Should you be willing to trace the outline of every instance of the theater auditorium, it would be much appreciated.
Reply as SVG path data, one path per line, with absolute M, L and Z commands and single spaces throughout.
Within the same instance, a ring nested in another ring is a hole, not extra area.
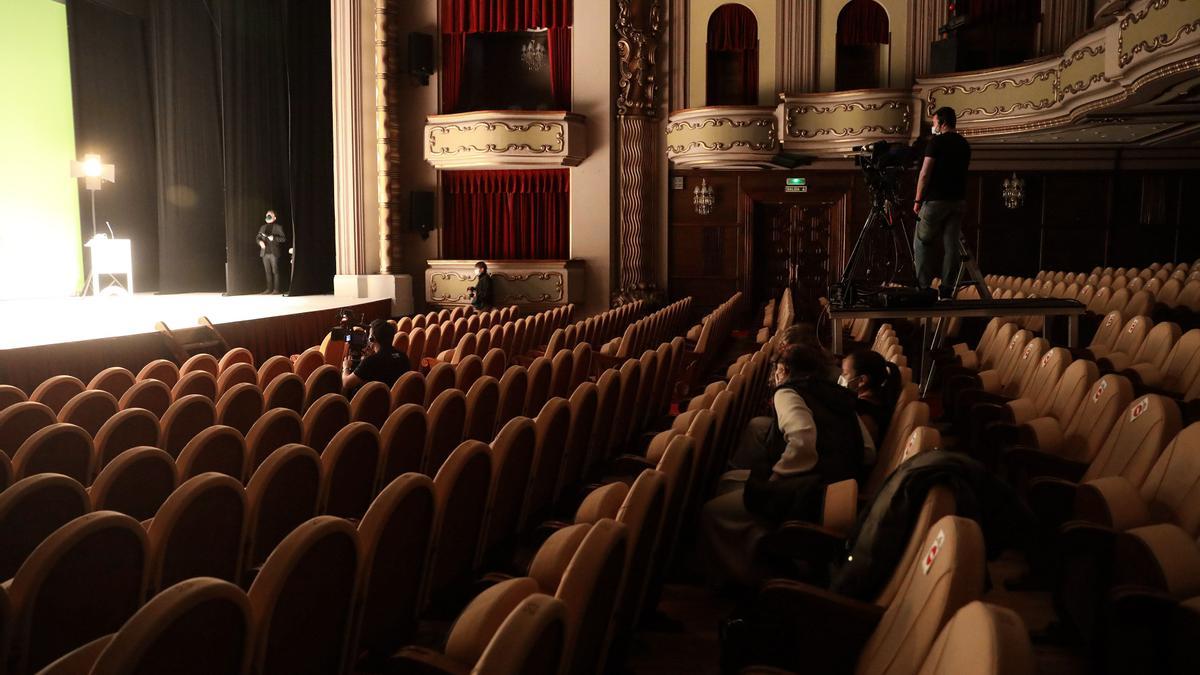
M 1200 672 L 1200 0 L 0 0 L 0 675 L 774 675 L 1195 675 Z

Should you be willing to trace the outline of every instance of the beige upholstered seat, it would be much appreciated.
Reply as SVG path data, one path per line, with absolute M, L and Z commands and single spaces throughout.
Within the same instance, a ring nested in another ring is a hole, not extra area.
M 305 412 L 320 399 L 329 394 L 341 394 L 342 388 L 341 374 L 335 366 L 323 365 L 313 371 L 307 378 L 305 382 L 305 392 L 303 406 Z
M 423 404 L 427 409 L 431 407 L 436 398 L 446 391 L 454 388 L 456 375 L 454 367 L 446 363 L 437 363 L 430 370 L 425 379 L 426 387 Z
M 240 482 L 244 482 L 248 464 L 245 439 L 239 431 L 232 427 L 218 424 L 204 429 L 187 443 L 176 459 L 177 472 L 180 483 L 203 473 L 215 472 L 229 476 Z
M 89 485 L 94 474 L 94 448 L 91 436 L 83 429 L 73 424 L 55 423 L 36 431 L 20 446 L 12 457 L 13 475 L 16 480 L 41 473 L 56 473 L 68 476 L 84 485 Z
M 297 444 L 288 444 L 274 451 L 255 471 L 246 487 L 247 507 L 247 554 L 244 567 L 253 567 L 262 563 L 280 541 L 302 523 L 317 514 L 321 485 L 321 460 L 311 448 Z
M 1025 625 L 1017 614 L 1010 609 L 975 601 L 960 608 L 942 629 L 924 661 L 917 675 L 957 675 L 968 672 L 980 675 L 1033 675 L 1036 671 L 1032 650 Z
M 513 365 L 507 369 L 499 380 L 500 396 L 496 419 L 497 428 L 501 427 L 510 420 L 517 416 L 524 415 L 526 394 L 528 387 L 528 372 L 523 366 Z
M 87 494 L 77 481 L 62 475 L 45 474 L 28 477 L 17 481 L 0 494 L 0 539 L 4 544 L 0 549 L 0 577 L 10 580 L 30 554 L 52 533 L 65 524 L 91 511 L 91 504 Z
M 218 385 L 215 377 L 209 372 L 202 370 L 195 370 L 182 375 L 171 391 L 172 402 L 189 395 L 201 395 L 215 402 L 218 394 Z
M 161 381 L 169 388 L 173 386 L 179 380 L 179 367 L 174 363 L 165 359 L 157 359 L 149 363 L 140 370 L 136 378 L 138 382 L 149 379 L 153 379 Z
M 1146 334 L 1145 338 L 1137 347 L 1136 351 L 1131 352 L 1115 349 L 1099 360 L 1100 366 L 1115 371 L 1121 371 L 1135 364 L 1146 363 L 1158 368 L 1162 366 L 1175 343 L 1180 338 L 1181 330 L 1177 324 L 1170 322 L 1163 322 L 1156 325 Z
M 257 387 L 258 374 L 254 366 L 248 363 L 238 361 L 223 368 L 217 379 L 216 399 L 220 399 L 223 395 L 236 385 L 244 383 L 253 385 Z
M 304 435 L 303 419 L 293 410 L 286 408 L 268 409 L 254 424 L 246 435 L 246 443 L 248 463 L 246 472 L 250 474 L 276 449 L 285 445 L 302 442 Z
M 159 448 L 142 446 L 128 449 L 120 453 L 101 470 L 88 491 L 94 509 L 114 511 L 128 515 L 140 522 L 150 519 L 175 488 L 178 482 L 176 465 L 170 456 Z
M 213 355 L 202 353 L 194 355 L 185 361 L 181 367 L 179 372 L 181 377 L 191 372 L 198 371 L 202 371 L 207 372 L 216 377 L 220 372 L 218 360 Z
M 1129 354 L 1135 353 L 1153 326 L 1153 322 L 1146 316 L 1136 316 L 1129 319 L 1123 326 L 1116 338 L 1111 348 L 1104 348 L 1094 344 L 1089 346 L 1089 350 L 1094 358 L 1098 359 L 1103 358 L 1113 352 L 1121 352 Z
M 426 587 L 426 598 L 436 601 L 443 592 L 467 580 L 474 569 L 479 544 L 486 521 L 486 509 L 493 471 L 490 448 L 477 441 L 466 441 L 457 447 L 442 464 L 434 479 L 435 505 L 434 533 L 435 541 L 429 565 L 429 576 Z
M 441 465 L 463 439 L 466 416 L 466 399 L 462 391 L 447 388 L 428 408 L 428 431 L 422 471 L 428 475 L 435 475 Z
M 239 383 L 228 389 L 216 403 L 216 423 L 234 428 L 243 434 L 247 434 L 254 424 L 264 412 L 265 402 L 263 394 L 256 384 L 248 383 Z
M 358 519 L 366 512 L 376 488 L 379 463 L 379 432 L 371 425 L 364 422 L 350 422 L 335 434 L 321 455 L 322 469 L 322 492 L 320 502 L 324 513 L 345 518 Z
M 391 398 L 391 406 L 393 410 L 408 404 L 414 404 L 424 407 L 425 403 L 426 380 L 424 375 L 417 371 L 411 371 L 401 376 L 392 387 L 390 394 Z
M 1135 400 L 1123 411 L 1106 440 L 1084 474 L 1082 483 L 1109 476 L 1122 476 L 1135 485 L 1141 485 L 1161 451 L 1181 429 L 1181 416 L 1177 405 L 1169 399 L 1158 395 L 1150 394 Z
M 358 534 L 362 552 L 359 574 L 359 600 L 362 610 L 357 652 L 377 657 L 388 657 L 415 634 L 419 615 L 421 587 L 426 574 L 426 562 L 432 543 L 434 508 L 433 482 L 426 476 L 408 472 L 389 483 L 372 502 L 358 526 Z
M 134 374 L 126 368 L 113 366 L 105 369 L 92 378 L 86 389 L 108 392 L 117 401 L 136 381 Z
M 131 408 L 120 411 L 105 422 L 95 436 L 94 444 L 96 455 L 95 470 L 101 470 L 118 455 L 131 448 L 141 446 L 158 446 L 161 435 L 159 419 L 151 412 L 140 408 Z
M 584 464 L 584 477 L 593 476 L 610 455 L 609 450 L 614 420 L 620 403 L 621 385 L 619 370 L 608 369 L 597 378 L 597 404 L 595 422 L 593 426 L 594 432 L 590 440 Z
M 390 391 L 387 385 L 381 382 L 367 382 L 356 392 L 350 403 L 350 420 L 369 423 L 377 428 L 382 427 L 392 409 Z
M 480 552 L 481 562 L 502 565 L 507 562 L 503 554 L 515 540 L 521 520 L 522 511 L 528 497 L 537 444 L 537 432 L 533 421 L 524 417 L 516 417 L 508 422 L 500 431 L 490 446 L 492 473 L 487 510 L 489 515 Z
M 321 516 L 305 522 L 288 535 L 271 554 L 252 584 L 249 595 L 254 617 L 256 639 L 251 671 L 264 675 L 313 675 L 342 672 L 346 659 L 347 637 L 351 627 L 359 559 L 359 549 L 356 530 L 346 520 L 329 516 Z
M 206 472 L 181 483 L 156 512 L 147 529 L 150 556 L 148 585 L 151 593 L 192 577 L 213 577 L 236 583 L 240 582 L 243 552 L 246 503 L 244 490 L 240 482 L 226 475 Z
M 870 496 L 876 494 L 886 479 L 904 460 L 904 446 L 913 432 L 918 428 L 929 425 L 929 408 L 927 404 L 917 401 L 913 401 L 898 409 L 878 447 L 875 464 L 861 490 L 863 495 Z
M 345 397 L 338 393 L 330 393 L 323 396 L 307 408 L 303 418 L 303 443 L 321 454 L 336 433 L 350 422 L 350 406 Z
M 528 380 L 523 411 L 524 415 L 530 417 L 536 416 L 548 398 L 550 393 L 552 370 L 552 361 L 544 357 L 537 357 L 528 368 Z
M 500 393 L 498 381 L 490 376 L 485 376 L 476 380 L 467 391 L 466 398 L 467 414 L 464 427 L 464 439 L 477 440 L 484 442 L 491 442 L 496 426 L 496 415 L 499 404 Z
M 24 442 L 39 430 L 57 423 L 56 413 L 49 407 L 39 402 L 25 401 L 9 406 L 0 412 L 0 450 L 12 458 Z
M 507 367 L 507 358 L 504 350 L 494 346 L 484 354 L 482 363 L 483 369 L 483 374 L 498 379 L 502 378 Z
M 594 383 L 584 382 L 574 389 L 569 401 L 570 413 L 570 422 L 561 463 L 561 467 L 553 501 L 557 504 L 569 488 L 582 482 L 588 450 L 595 428 L 598 400 L 598 388 Z
M 86 388 L 83 382 L 75 377 L 67 375 L 59 375 L 51 377 L 39 384 L 29 396 L 29 400 L 45 404 L 57 414 L 68 401 Z
M 304 380 L 296 373 L 284 373 L 275 377 L 264 389 L 264 410 L 272 410 L 278 408 L 286 408 L 299 414 L 303 411 L 305 391 Z
M 1077 462 L 1090 462 L 1097 454 L 1119 416 L 1132 399 L 1133 391 L 1128 379 L 1115 375 L 1106 375 L 1095 382 L 1080 399 L 1076 407 L 1072 410 L 1065 405 L 1075 396 L 1073 387 L 1070 396 L 1059 396 L 1064 405 L 1055 408 L 1051 415 L 1028 420 L 1023 425 L 1027 434 L 1038 449 Z
M 1181 396 L 1187 393 L 1192 384 L 1200 378 L 1200 329 L 1193 329 L 1182 335 L 1169 352 L 1163 363 L 1157 366 L 1149 363 L 1136 363 L 1129 367 L 1143 386 Z
M 82 428 L 94 437 L 105 422 L 119 411 L 119 404 L 116 398 L 109 392 L 97 389 L 90 389 L 79 393 L 64 405 L 58 413 L 58 421 L 73 424 Z
M 427 443 L 428 422 L 424 408 L 417 404 L 410 403 L 401 406 L 393 411 L 380 429 L 380 486 L 387 485 L 404 473 L 421 471 Z
M 176 400 L 161 418 L 161 436 L 162 448 L 176 458 L 187 443 L 204 429 L 215 424 L 215 407 L 211 399 L 199 394 L 192 394 Z
M 258 369 L 257 374 L 257 384 L 259 388 L 265 391 L 270 384 L 278 377 L 285 374 L 293 373 L 293 364 L 286 356 L 273 356 L 264 361 Z
M 314 347 L 304 351 L 296 360 L 294 364 L 294 373 L 304 381 L 319 367 L 325 364 L 323 355 L 320 350 Z
M 540 522 L 552 505 L 559 478 L 566 443 L 571 421 L 570 404 L 564 399 L 555 397 L 546 402 L 535 419 L 537 441 L 532 469 L 528 484 L 528 493 L 522 513 L 519 527 L 522 531 L 534 522 Z
M 98 637 L 115 632 L 140 607 L 145 587 L 147 547 L 145 531 L 131 517 L 112 512 L 95 512 L 78 517 L 54 531 L 34 550 L 7 585 L 12 608 L 12 640 L 9 672 L 23 675 L 36 672 L 59 657 Z

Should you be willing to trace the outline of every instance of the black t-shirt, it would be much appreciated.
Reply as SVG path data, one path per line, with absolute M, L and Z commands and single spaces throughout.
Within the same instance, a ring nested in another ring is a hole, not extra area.
M 377 381 L 392 386 L 400 377 L 411 369 L 410 362 L 405 354 L 393 351 L 379 352 L 364 357 L 353 373 L 365 382 Z
M 969 144 L 962 136 L 954 131 L 933 136 L 927 145 L 925 156 L 935 160 L 922 198 L 927 201 L 960 201 L 965 199 L 967 170 L 970 161 L 971 151 Z

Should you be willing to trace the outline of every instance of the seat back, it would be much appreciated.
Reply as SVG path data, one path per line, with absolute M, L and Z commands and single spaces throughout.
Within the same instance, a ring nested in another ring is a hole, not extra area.
M 1028 374 L 1021 396 L 1032 401 L 1039 414 L 1049 409 L 1057 385 L 1066 369 L 1071 363 L 1071 355 L 1068 350 L 1061 348 L 1054 348 L 1046 351 Z
M 463 391 L 468 391 L 471 387 L 483 374 L 483 370 L 482 359 L 477 355 L 471 354 L 464 357 L 455 367 L 455 388 L 459 389 Z
M 57 423 L 57 417 L 54 410 L 42 403 L 34 401 L 25 401 L 11 405 L 0 412 L 0 449 L 11 458 L 26 441 L 38 431 Z
M 498 380 L 503 377 L 507 366 L 507 359 L 504 351 L 497 347 L 493 347 L 484 354 L 482 365 L 483 367 L 483 374 L 494 378 Z
M 99 655 L 90 671 L 91 675 L 156 675 L 162 673 L 181 675 L 204 675 L 210 673 L 245 673 L 251 648 L 251 610 L 246 594 L 237 586 L 217 579 L 199 578 L 186 580 L 165 590 L 150 600 L 125 623 Z
M 536 416 L 549 397 L 552 371 L 552 361 L 544 357 L 537 357 L 530 365 L 527 370 L 528 380 L 523 411 L 524 415 L 530 417 Z
M 597 378 L 597 404 L 595 420 L 593 426 L 594 432 L 590 439 L 583 469 L 585 477 L 592 476 L 609 455 L 614 422 L 619 406 L 621 391 L 620 373 L 615 369 L 607 369 Z
M 1176 523 L 1193 537 L 1200 533 L 1200 422 L 1189 425 L 1178 433 L 1170 442 L 1154 464 L 1140 490 L 1141 497 L 1146 504 L 1154 522 Z
M 215 376 L 206 371 L 196 370 L 182 375 L 179 380 L 171 389 L 172 400 L 176 401 L 187 395 L 201 395 L 213 401 L 217 400 L 218 386 Z
M 88 491 L 94 509 L 112 511 L 126 514 L 140 522 L 152 517 L 178 484 L 176 464 L 168 454 L 158 448 L 142 446 L 123 451 L 101 470 Z
M 303 417 L 303 443 L 321 454 L 336 433 L 350 423 L 350 406 L 345 397 L 337 393 L 328 393 L 308 406 Z
M 177 365 L 171 361 L 164 359 L 157 359 L 149 363 L 140 370 L 136 377 L 137 382 L 150 379 L 158 380 L 162 382 L 169 388 L 173 386 L 179 380 L 179 369 Z
M 573 349 L 573 369 L 569 388 L 571 392 L 575 391 L 579 385 L 587 380 L 591 371 L 592 353 L 592 348 L 590 344 L 586 342 L 579 342 Z
M 156 379 L 146 379 L 139 381 L 129 388 L 119 401 L 119 405 L 122 410 L 137 408 L 148 410 L 158 419 L 164 414 L 172 401 L 172 390 L 163 382 Z
M 303 407 L 305 411 L 323 397 L 329 394 L 340 394 L 342 390 L 341 373 L 333 366 L 327 364 L 319 367 L 312 372 L 305 381 L 305 393 Z
M 388 386 L 381 382 L 366 382 L 355 394 L 350 404 L 350 417 L 352 421 L 369 423 L 377 428 L 381 428 L 387 419 L 392 409 L 390 390 Z
M 45 474 L 27 477 L 16 482 L 0 494 L 0 541 L 5 542 L 0 548 L 0 576 L 10 580 L 32 551 L 58 528 L 92 510 L 88 496 L 77 481 L 62 475 Z
M 110 367 L 103 370 L 91 379 L 87 386 L 88 390 L 104 391 L 111 395 L 115 400 L 119 400 L 122 395 L 132 386 L 136 383 L 136 378 L 130 370 L 122 367 Z
M 1151 329 L 1133 357 L 1131 363 L 1152 365 L 1160 368 L 1165 362 L 1176 342 L 1180 339 L 1181 331 L 1179 326 L 1172 322 L 1163 322 L 1156 325 Z
M 514 418 L 504 425 L 490 446 L 492 467 L 492 474 L 488 510 L 489 515 L 481 554 L 483 561 L 492 552 L 507 542 L 511 543 L 518 532 L 522 510 L 528 499 L 538 437 L 534 421 L 522 416 Z
M 261 390 L 265 390 L 276 378 L 286 374 L 293 373 L 293 363 L 285 356 L 276 355 L 269 358 L 260 366 L 257 372 L 257 384 Z
M 523 366 L 513 365 L 508 368 L 499 381 L 500 395 L 496 419 L 497 429 L 513 418 L 524 414 L 526 395 L 528 388 L 528 372 Z
M 637 395 L 635 399 L 633 412 L 630 418 L 627 438 L 640 431 L 645 425 L 648 420 L 648 411 L 651 407 L 655 387 L 658 386 L 658 378 L 661 377 L 659 355 L 655 350 L 645 350 L 640 357 L 641 370 Z
M 289 444 L 302 442 L 304 437 L 304 424 L 302 418 L 293 410 L 286 408 L 270 409 L 257 420 L 246 435 L 246 443 L 248 460 L 247 475 L 252 474 L 256 468 L 264 462 L 269 455 L 279 448 Z
M 192 394 L 176 400 L 161 418 L 161 436 L 162 448 L 174 457 L 178 457 L 184 446 L 202 430 L 215 424 L 215 407 L 212 400 L 199 394 Z
M 116 632 L 140 606 L 145 586 L 147 554 L 146 535 L 140 524 L 128 516 L 112 512 L 94 512 L 76 518 L 54 531 L 29 555 L 12 579 L 9 594 L 13 611 L 10 673 L 32 673 L 72 650 L 100 636 Z
M 485 521 L 486 510 L 492 475 L 491 452 L 487 446 L 477 441 L 466 441 L 457 447 L 446 459 L 434 478 L 435 504 L 435 543 L 429 566 L 426 599 L 434 598 L 448 587 L 467 578 L 473 569 Z
M 57 414 L 70 399 L 85 390 L 85 384 L 76 377 L 68 375 L 59 375 L 51 377 L 39 384 L 29 396 L 29 400 L 44 404 Z
M 248 432 L 264 411 L 265 402 L 263 394 L 256 384 L 248 383 L 238 383 L 226 391 L 216 403 L 216 423 L 234 428 L 244 435 Z
M 306 350 L 298 357 L 294 365 L 294 373 L 304 381 L 320 366 L 325 364 L 324 357 L 320 350 L 314 347 Z
M 426 380 L 422 373 L 414 370 L 402 375 L 391 388 L 391 406 L 393 410 L 408 404 L 414 404 L 424 407 L 425 403 Z
M 298 414 L 304 410 L 305 383 L 298 373 L 285 373 L 275 377 L 264 389 L 264 410 L 272 410 L 278 408 L 290 409 Z
M 447 640 L 445 655 L 465 671 L 495 675 L 518 673 L 533 675 L 558 675 L 561 669 L 567 631 L 564 602 L 549 595 L 538 593 L 538 584 L 528 576 L 502 581 L 482 592 L 464 610 L 454 625 Z
M 401 475 L 408 472 L 419 472 L 422 467 L 427 445 L 428 422 L 425 410 L 419 404 L 404 404 L 392 412 L 380 430 L 380 455 L 379 485 L 385 486 Z
M 454 388 L 456 376 L 454 367 L 446 363 L 437 363 L 430 370 L 426 377 L 426 387 L 424 403 L 426 408 L 431 408 L 434 401 L 445 391 Z
M 95 467 L 97 471 L 101 470 L 118 455 L 131 448 L 142 446 L 158 446 L 161 434 L 159 420 L 152 412 L 139 408 L 132 408 L 118 412 L 106 421 L 96 434 L 94 443 L 96 456 Z
M 946 485 L 935 485 L 926 494 L 925 498 L 909 533 L 908 543 L 898 560 L 899 562 L 885 585 L 875 597 L 873 601 L 877 606 L 886 608 L 890 606 L 902 584 L 906 579 L 910 570 L 909 562 L 917 557 L 922 545 L 926 540 L 931 527 L 942 518 L 956 514 L 957 504 L 953 493 Z
M 462 391 L 454 389 L 447 389 L 441 393 L 428 409 L 429 428 L 422 472 L 431 475 L 436 473 L 441 465 L 456 447 L 462 442 L 466 417 L 466 399 Z
M 586 382 L 575 388 L 569 400 L 570 420 L 558 482 L 553 499 L 556 504 L 570 487 L 580 483 L 583 478 L 587 453 L 594 430 L 598 403 L 598 389 L 594 383 Z
M 641 379 L 641 363 L 637 360 L 629 359 L 620 367 L 620 392 L 617 408 L 615 412 L 609 442 L 608 453 L 613 453 L 617 448 L 621 447 L 630 436 Z
M 982 532 L 975 521 L 955 516 L 947 516 L 933 523 L 918 554 L 907 563 L 908 573 L 875 630 L 862 649 L 855 671 L 857 675 L 873 675 L 915 673 L 928 655 L 941 629 L 956 611 L 982 594 L 985 576 L 985 552 Z
M 1027 630 L 1019 616 L 1010 609 L 974 601 L 960 608 L 942 629 L 916 675 L 954 675 L 969 672 L 979 675 L 1032 675 L 1037 671 Z
M 1063 431 L 1063 442 L 1059 454 L 1073 461 L 1082 462 L 1091 462 L 1100 450 L 1123 411 L 1133 398 L 1133 388 L 1128 379 L 1118 375 L 1106 375 L 1099 379 L 1082 400 L 1067 422 Z
M 358 536 L 363 553 L 360 563 L 359 577 L 360 581 L 359 593 L 362 612 L 358 651 L 379 657 L 389 657 L 399 646 L 408 642 L 416 632 L 421 588 L 425 573 L 425 565 L 431 547 L 434 512 L 433 481 L 426 476 L 408 472 L 389 483 L 372 502 L 358 527 Z
M 571 421 L 570 404 L 564 399 L 555 397 L 546 402 L 535 420 L 537 441 L 528 494 L 521 519 L 521 530 L 543 516 L 552 504 L 558 483 L 566 443 Z
M 1115 342 L 1112 351 L 1133 356 L 1146 338 L 1153 326 L 1153 322 L 1148 317 L 1142 316 L 1135 316 L 1126 322 Z
M 464 430 L 464 439 L 491 442 L 496 428 L 496 416 L 499 404 L 500 390 L 498 380 L 489 376 L 485 376 L 476 380 L 467 393 L 466 398 L 467 415 Z
M 251 671 L 265 675 L 337 673 L 344 671 L 347 634 L 350 629 L 359 565 L 359 549 L 356 531 L 345 519 L 322 515 L 303 523 L 284 539 L 271 554 L 250 588 L 249 597 L 255 619 L 256 644 Z
M 12 459 L 13 477 L 18 480 L 35 474 L 54 473 L 65 475 L 87 486 L 94 475 L 94 450 L 92 440 L 86 431 L 76 425 L 64 423 L 55 423 L 34 432 L 17 450 Z
M 1105 442 L 1083 476 L 1084 482 L 1107 476 L 1123 476 L 1134 485 L 1142 485 L 1151 467 L 1167 444 L 1181 430 L 1181 415 L 1178 406 L 1171 400 L 1160 395 L 1150 394 L 1131 402 L 1117 420 Z
M 258 374 L 253 365 L 245 362 L 237 362 L 222 370 L 216 382 L 217 386 L 216 397 L 218 399 L 235 386 L 243 383 L 252 385 L 257 387 Z
M 150 555 L 149 587 L 152 593 L 189 578 L 212 577 L 235 583 L 240 582 L 246 506 L 244 490 L 240 482 L 224 474 L 206 473 L 185 481 L 168 497 L 155 515 L 147 530 Z
M 980 352 L 979 365 L 981 369 L 995 368 L 1002 356 L 1006 353 L 1009 344 L 1018 330 L 1016 324 L 1010 323 L 1004 323 L 997 331 L 994 337 L 984 350 Z
M 877 449 L 876 461 L 861 492 L 868 497 L 875 495 L 888 477 L 904 460 L 904 447 L 914 430 L 929 424 L 929 406 L 921 401 L 912 401 L 896 413 L 889 425 L 887 431 Z
M 244 481 L 248 465 L 245 439 L 237 429 L 222 425 L 216 425 L 204 429 L 188 443 L 180 453 L 175 463 L 180 482 L 185 481 L 200 474 L 213 472 L 226 475 L 240 482 Z
M 380 436 L 375 427 L 364 422 L 352 422 L 337 432 L 321 456 L 322 466 L 322 494 L 320 500 L 323 513 L 350 519 L 359 519 L 365 513 L 375 492 L 378 479 Z
M 320 495 L 322 474 L 321 459 L 311 448 L 298 444 L 289 444 L 273 452 L 252 475 L 246 487 L 247 511 L 247 553 L 244 566 L 248 568 L 261 564 L 281 540 L 300 524 L 317 514 Z

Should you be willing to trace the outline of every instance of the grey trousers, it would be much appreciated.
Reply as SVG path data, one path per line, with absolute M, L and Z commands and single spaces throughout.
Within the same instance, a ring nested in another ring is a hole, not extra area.
M 942 286 L 949 294 L 957 285 L 961 259 L 959 244 L 962 224 L 966 210 L 966 201 L 927 201 L 921 204 L 914 243 L 914 254 L 917 270 L 918 283 L 921 288 L 929 288 L 937 275 L 935 266 L 936 254 L 939 244 L 942 249 Z

